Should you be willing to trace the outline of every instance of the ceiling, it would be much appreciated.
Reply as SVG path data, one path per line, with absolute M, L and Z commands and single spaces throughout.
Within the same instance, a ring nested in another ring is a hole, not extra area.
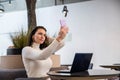
M 0 0 L 0 5 L 3 5 L 4 7 L 5 12 L 9 12 L 22 10 L 26 10 L 26 4 L 25 0 Z M 37 0 L 36 7 L 37 8 L 46 7 L 58 5 L 72 3 L 80 2 L 87 1 L 92 1 L 90 0 Z M 63 1 L 65 2 L 62 2 Z

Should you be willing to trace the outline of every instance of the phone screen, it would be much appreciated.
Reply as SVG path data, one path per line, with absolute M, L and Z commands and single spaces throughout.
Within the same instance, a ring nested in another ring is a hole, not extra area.
M 63 19 L 60 20 L 60 24 L 62 27 L 66 26 L 66 21 Z

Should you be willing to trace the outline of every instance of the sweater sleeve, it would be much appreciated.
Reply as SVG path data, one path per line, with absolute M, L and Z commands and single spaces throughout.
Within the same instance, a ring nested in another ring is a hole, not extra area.
M 55 39 L 49 46 L 42 50 L 36 50 L 30 47 L 27 47 L 23 48 L 22 52 L 22 56 L 25 58 L 35 60 L 44 60 L 48 58 L 49 57 L 58 50 L 62 47 L 63 47 L 64 43 L 63 42 L 59 42 Z
M 61 41 L 60 43 L 61 44 L 56 47 L 56 51 L 57 51 L 63 47 L 65 43 L 63 42 L 65 41 Z M 51 43 L 56 39 L 54 38 L 49 37 L 49 42 Z

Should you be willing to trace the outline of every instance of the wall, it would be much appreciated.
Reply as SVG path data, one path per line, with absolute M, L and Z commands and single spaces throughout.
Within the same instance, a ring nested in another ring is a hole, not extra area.
M 120 61 L 120 38 L 119 33 L 120 35 L 120 1 L 118 0 L 92 0 L 92 1 L 77 3 L 71 4 L 67 4 L 69 11 L 68 15 L 66 20 L 70 31 L 68 35 L 69 35 L 73 38 L 69 41 L 66 41 L 66 45 L 59 51 L 55 53 L 61 55 L 61 64 L 71 64 L 75 53 L 78 52 L 93 52 L 94 54 L 92 60 L 92 61 L 94 64 L 94 68 L 100 68 L 99 65 L 102 64 L 108 64 L 119 63 Z M 45 26 L 48 30 L 48 34 L 51 35 L 52 35 L 55 33 L 57 33 L 60 27 L 59 20 L 64 17 L 63 16 L 62 12 L 63 5 L 59 6 L 57 6 L 42 8 L 36 10 L 37 18 L 37 25 L 41 25 Z M 13 28 L 15 28 L 21 25 L 26 26 L 27 22 L 26 21 L 25 15 L 26 13 L 25 11 L 21 12 L 23 11 L 19 12 L 14 12 L 10 14 L 9 13 L 5 13 L 10 16 L 13 16 L 12 23 L 10 18 L 4 16 L 0 17 L 0 26 L 1 28 L 1 23 L 3 27 L 7 27 L 8 26 L 3 20 L 8 21 L 6 20 L 7 18 L 10 22 L 9 26 L 12 27 L 7 30 L 5 29 L 0 31 L 2 35 L 2 33 L 15 31 L 17 30 Z M 3 48 L 3 44 L 1 40 L 0 43 L 0 48 Z M 3 21 L 4 22 L 4 26 L 2 23 L 1 21 Z M 16 24 L 16 25 L 13 24 L 17 23 Z M 19 13 L 19 17 L 18 15 Z M 2 38 L 1 36 L 0 34 L 0 36 Z
M 5 13 L 0 16 L 0 55 L 6 55 L 6 49 L 10 46 L 12 46 L 12 44 L 10 40 L 10 36 L 9 38 L 10 34 L 14 34 L 15 32 L 19 32 L 20 29 L 23 28 L 26 30 L 27 30 L 27 16 L 25 15 L 27 15 L 26 11 L 19 11 L 17 12 L 13 12 Z

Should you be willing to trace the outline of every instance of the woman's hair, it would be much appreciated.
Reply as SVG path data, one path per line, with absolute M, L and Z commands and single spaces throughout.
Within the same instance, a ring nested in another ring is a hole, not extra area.
M 38 29 L 42 29 L 46 31 L 44 32 L 47 32 L 46 28 L 45 28 L 42 26 L 36 26 L 31 32 L 29 36 L 28 42 L 28 46 L 31 46 L 33 42 L 33 38 L 32 38 L 35 33 L 36 33 Z M 43 44 L 42 45 L 41 43 L 39 48 L 42 49 L 48 46 L 49 44 L 49 42 L 47 36 L 45 36 L 45 40 Z

